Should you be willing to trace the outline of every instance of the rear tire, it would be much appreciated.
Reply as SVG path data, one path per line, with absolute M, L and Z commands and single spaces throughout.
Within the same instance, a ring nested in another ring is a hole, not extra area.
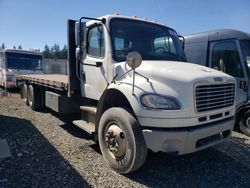
M 22 92 L 21 98 L 22 97 L 24 101 L 27 106 L 29 105 L 28 98 L 28 88 L 27 84 L 23 84 L 22 89 L 21 93 Z
M 42 104 L 41 97 L 41 93 L 39 88 L 31 85 L 29 85 L 28 90 L 28 103 L 30 107 L 34 110 L 38 110 L 40 109 Z
M 139 124 L 135 118 L 126 110 L 122 108 L 111 108 L 104 112 L 100 120 L 98 131 L 98 136 L 100 148 L 105 161 L 112 169 L 121 174 L 126 174 L 136 170 L 141 167 L 144 163 L 146 159 L 147 155 L 147 149 L 143 135 Z
M 250 110 L 247 111 L 243 114 L 239 123 L 239 127 L 242 132 L 243 133 L 248 136 L 250 136 Z

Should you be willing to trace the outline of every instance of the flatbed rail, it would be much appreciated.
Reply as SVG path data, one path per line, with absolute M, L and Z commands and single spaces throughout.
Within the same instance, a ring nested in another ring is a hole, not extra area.
M 19 75 L 15 78 L 19 81 L 29 81 L 29 83 L 32 83 L 43 86 L 48 87 L 59 90 L 64 91 L 66 91 L 68 88 L 68 75 L 54 74 L 33 74 L 31 75 Z

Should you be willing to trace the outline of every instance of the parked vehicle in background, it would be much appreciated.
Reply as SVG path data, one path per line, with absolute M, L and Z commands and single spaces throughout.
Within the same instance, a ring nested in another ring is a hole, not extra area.
M 29 51 L 12 49 L 3 49 L 5 50 L 0 50 L 0 86 L 2 86 L 6 88 L 14 88 L 18 87 L 16 80 L 16 75 L 23 74 L 41 74 L 43 69 L 43 60 L 42 53 L 38 52 Z
M 249 83 L 250 75 L 250 34 L 235 30 L 227 29 L 220 30 L 216 30 L 200 33 L 183 36 L 185 37 L 185 51 L 188 62 L 202 65 L 216 69 L 224 72 L 232 76 L 236 79 L 237 83 L 236 92 L 236 106 L 237 110 L 236 112 L 237 116 L 236 123 L 238 123 L 241 131 L 250 137 L 250 81 Z
M 107 164 L 114 170 L 122 174 L 129 173 L 141 167 L 144 163 L 149 149 L 155 152 L 161 151 L 173 154 L 180 155 L 195 152 L 209 147 L 222 141 L 230 136 L 234 125 L 235 103 L 235 81 L 233 77 L 216 70 L 197 65 L 184 63 L 186 59 L 176 31 L 161 24 L 133 17 L 114 15 L 108 15 L 98 19 L 82 17 L 78 22 L 74 20 L 68 20 L 68 75 L 18 75 L 18 80 L 24 82 L 22 93 L 24 100 L 32 109 L 37 110 L 47 107 L 59 113 L 71 113 L 76 110 L 81 111 L 82 119 L 73 121 L 73 123 L 91 135 L 99 143 L 102 154 Z M 86 23 L 82 20 L 92 20 Z M 228 91 L 227 97 L 223 94 Z

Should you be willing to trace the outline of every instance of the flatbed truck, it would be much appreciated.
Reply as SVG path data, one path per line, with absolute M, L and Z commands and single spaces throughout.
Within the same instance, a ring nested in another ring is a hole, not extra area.
M 45 107 L 50 108 L 59 113 L 71 113 L 77 111 L 81 111 L 81 119 L 72 122 L 91 135 L 94 140 L 98 142 L 105 161 L 112 169 L 121 174 L 129 173 L 141 167 L 145 162 L 148 149 L 157 152 L 161 151 L 177 155 L 192 153 L 209 147 L 230 137 L 234 125 L 235 103 L 235 79 L 230 76 L 219 71 L 202 66 L 184 63 L 186 59 L 178 36 L 175 30 L 162 24 L 138 18 L 116 15 L 108 15 L 97 19 L 93 18 L 83 17 L 78 20 L 68 20 L 68 75 L 18 75 L 18 81 L 24 82 L 21 93 L 25 103 L 35 110 L 39 110 Z

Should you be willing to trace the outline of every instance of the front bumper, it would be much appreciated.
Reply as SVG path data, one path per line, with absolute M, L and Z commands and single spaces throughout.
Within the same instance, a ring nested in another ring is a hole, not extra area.
M 216 144 L 222 141 L 230 136 L 233 129 L 235 120 L 234 117 L 232 117 L 219 121 L 203 125 L 193 127 L 179 128 L 147 128 L 143 129 L 143 133 L 146 144 L 148 148 L 155 152 L 161 151 L 180 155 L 184 154 L 191 153 L 201 150 Z

